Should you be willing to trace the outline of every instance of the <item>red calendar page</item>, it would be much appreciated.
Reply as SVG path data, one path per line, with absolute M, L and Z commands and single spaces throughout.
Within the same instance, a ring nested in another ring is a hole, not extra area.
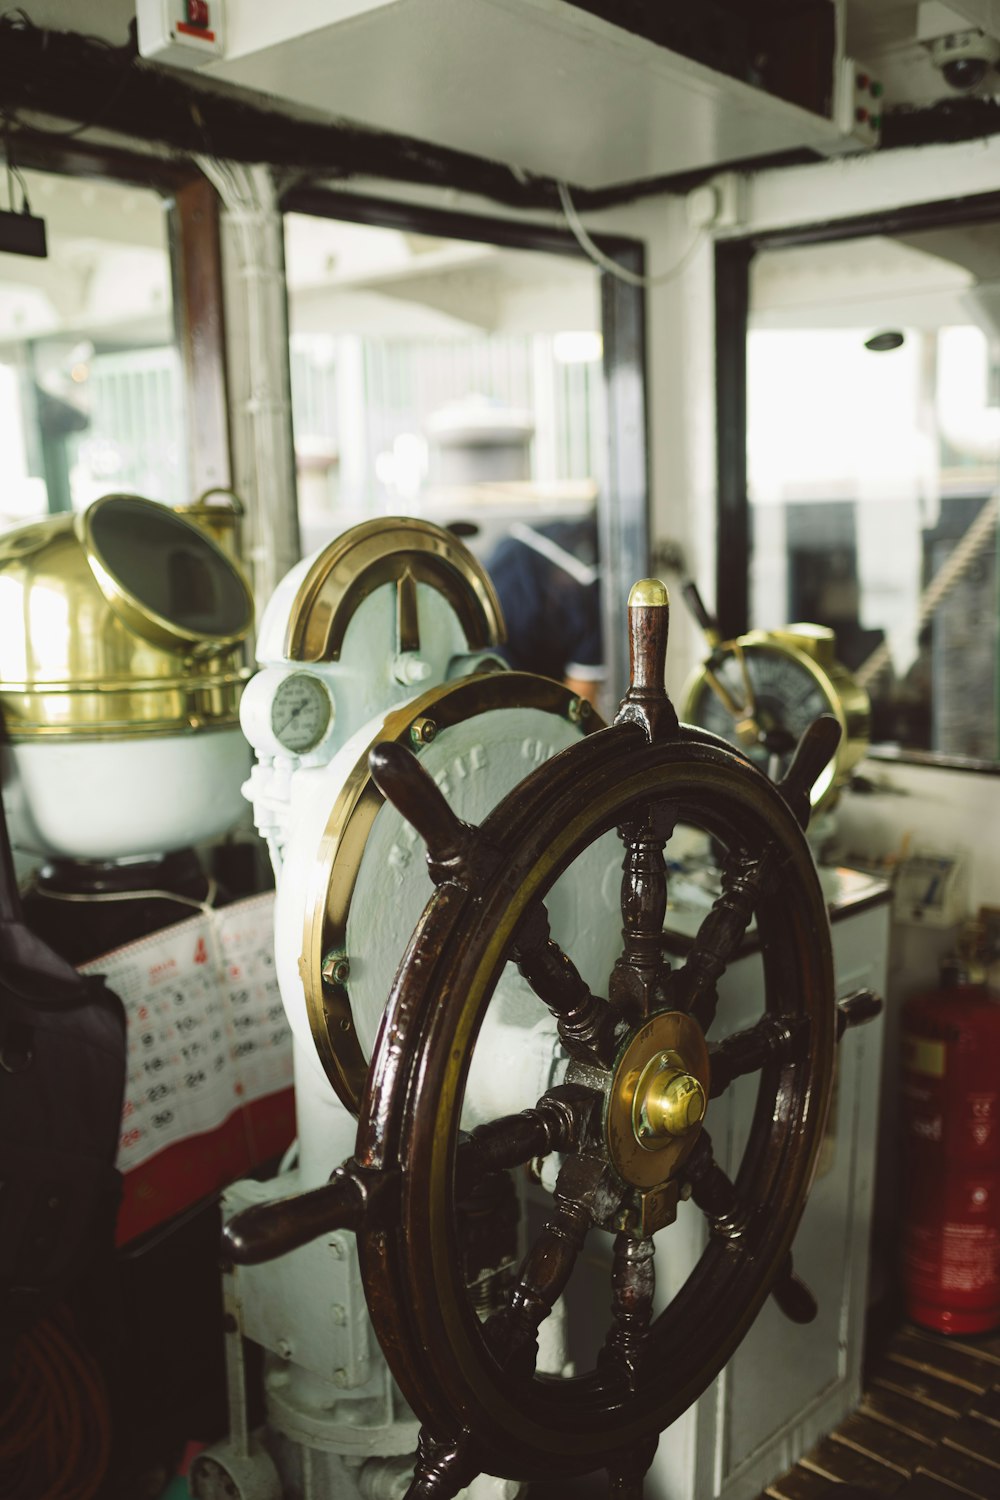
M 124 1195 L 116 1227 L 119 1245 L 135 1238 L 283 1151 L 293 1139 L 295 1128 L 292 1083 L 292 1042 L 273 968 L 273 891 L 198 916 L 117 949 L 82 966 L 82 973 L 101 973 L 125 1005 L 128 1024 L 128 1074 L 117 1165 L 124 1176 Z

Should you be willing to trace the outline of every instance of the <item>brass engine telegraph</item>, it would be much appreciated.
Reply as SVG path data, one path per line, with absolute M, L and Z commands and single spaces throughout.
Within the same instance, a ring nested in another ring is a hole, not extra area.
M 712 650 L 706 660 L 697 667 L 683 690 L 681 717 L 736 745 L 774 781 L 786 771 L 798 740 L 812 722 L 824 713 L 833 717 L 841 727 L 841 740 L 830 762 L 810 793 L 814 808 L 829 808 L 867 749 L 871 710 L 867 692 L 836 659 L 836 640 L 833 630 L 816 624 L 794 624 L 780 630 L 755 630 L 724 643 L 693 582 L 684 586 L 684 595 Z

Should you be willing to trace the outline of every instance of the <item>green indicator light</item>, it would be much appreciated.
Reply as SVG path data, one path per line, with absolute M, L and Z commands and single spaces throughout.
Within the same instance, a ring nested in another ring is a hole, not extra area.
M 881 82 L 876 81 L 871 84 L 870 91 L 872 97 L 877 99 L 882 97 L 885 88 Z

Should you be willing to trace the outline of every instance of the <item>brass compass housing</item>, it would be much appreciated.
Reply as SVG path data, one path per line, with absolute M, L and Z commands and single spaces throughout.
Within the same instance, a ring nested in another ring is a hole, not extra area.
M 79 515 L 53 515 L 0 537 L 0 699 L 7 738 L 14 741 L 43 738 L 93 739 L 170 734 L 235 726 L 246 672 L 241 645 L 253 622 L 253 601 L 248 585 L 235 563 L 199 526 L 163 505 L 136 496 L 115 494 L 100 498 Z

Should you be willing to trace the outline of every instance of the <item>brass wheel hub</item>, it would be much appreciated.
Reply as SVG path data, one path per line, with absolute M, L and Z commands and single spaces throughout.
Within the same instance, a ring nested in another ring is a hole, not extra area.
M 705 1090 L 699 1079 L 687 1070 L 685 1062 L 678 1053 L 668 1050 L 653 1056 L 640 1076 L 633 1098 L 632 1110 L 633 1126 L 636 1138 L 645 1149 L 657 1151 L 666 1140 L 680 1137 L 703 1120 L 707 1104 Z
M 708 1051 L 701 1029 L 689 1015 L 674 1010 L 655 1014 L 635 1032 L 617 1059 L 606 1104 L 605 1135 L 610 1159 L 623 1180 L 645 1192 L 666 1182 L 689 1154 L 706 1113 L 710 1078 Z

